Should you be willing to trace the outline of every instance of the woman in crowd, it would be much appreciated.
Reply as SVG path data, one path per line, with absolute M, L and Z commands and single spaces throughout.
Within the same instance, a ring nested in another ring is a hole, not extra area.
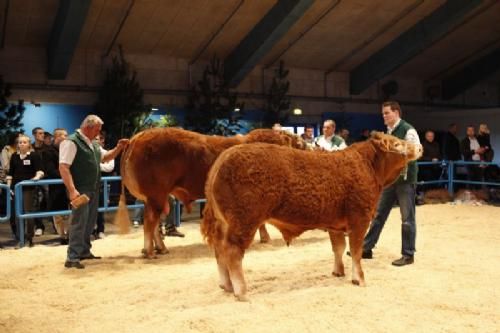
M 9 170 L 7 174 L 6 180 L 11 189 L 11 194 L 14 195 L 15 185 L 24 180 L 39 180 L 44 176 L 44 172 L 42 170 L 42 164 L 41 157 L 31 149 L 30 137 L 24 135 L 20 135 L 17 140 L 17 152 L 11 156 Z M 24 212 L 34 211 L 34 186 L 25 186 L 23 189 L 23 202 Z M 29 246 L 33 246 L 34 226 L 33 219 L 26 219 L 26 239 Z M 14 205 L 14 200 L 12 200 L 13 207 L 10 221 L 11 225 L 12 231 L 17 238 L 19 238 L 18 230 L 16 224 Z

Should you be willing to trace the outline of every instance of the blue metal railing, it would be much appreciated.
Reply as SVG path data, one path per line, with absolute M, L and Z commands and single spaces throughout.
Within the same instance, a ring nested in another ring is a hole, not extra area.
M 5 215 L 0 216 L 0 223 L 5 222 L 10 220 L 11 212 L 11 201 L 10 188 L 8 185 L 0 183 L 0 189 L 1 193 L 5 193 L 5 204 L 6 210 Z
M 23 209 L 23 203 L 22 188 L 25 186 L 37 186 L 44 185 L 63 184 L 62 179 L 51 179 L 53 180 L 24 181 L 15 185 L 15 213 L 18 220 L 19 229 L 20 247 L 24 246 L 24 219 L 28 218 L 47 217 L 58 215 L 67 215 L 71 214 L 71 210 L 50 211 L 25 213 Z M 445 184 L 450 194 L 453 194 L 454 188 L 454 184 L 472 184 L 483 185 L 500 186 L 500 182 L 482 182 L 467 180 L 462 180 L 454 179 L 455 173 L 455 166 L 468 165 L 496 165 L 495 163 L 462 161 L 438 161 L 434 162 L 418 162 L 418 166 L 433 165 L 440 165 L 447 168 L 447 179 L 442 179 L 427 181 L 421 181 L 417 183 L 418 185 L 431 184 Z M 109 206 L 109 193 L 108 182 L 114 182 L 121 181 L 121 176 L 111 176 L 109 177 L 102 177 L 101 181 L 103 188 L 102 192 L 104 200 L 103 206 L 98 208 L 98 212 L 116 211 L 119 206 Z M 6 208 L 6 216 L 0 216 L 0 223 L 9 220 L 11 214 L 10 189 L 6 184 L 0 184 L 0 189 L 7 191 Z M 180 226 L 181 205 L 180 201 L 175 200 L 174 211 L 174 219 L 176 226 Z M 134 204 L 126 206 L 129 208 L 144 208 L 144 204 Z M 194 203 L 201 203 L 206 202 L 206 199 L 199 199 Z
M 18 220 L 18 225 L 19 243 L 20 247 L 23 247 L 25 242 L 24 235 L 24 220 L 28 218 L 47 217 L 58 215 L 67 215 L 71 214 L 71 210 L 48 211 L 40 212 L 31 212 L 25 213 L 23 203 L 22 188 L 25 186 L 37 186 L 46 185 L 63 184 L 62 179 L 52 179 L 50 180 L 28 181 L 23 181 L 17 184 L 16 185 L 14 190 L 15 196 L 15 213 Z M 120 181 L 122 177 L 116 176 L 112 176 L 110 177 L 102 177 L 101 182 L 103 185 L 103 196 L 104 200 L 103 207 L 98 208 L 98 212 L 116 211 L 119 206 L 109 206 L 108 202 L 109 200 L 109 195 L 108 182 Z M 128 208 L 143 208 L 144 204 L 135 204 L 133 205 L 127 205 Z
M 417 162 L 418 166 L 435 165 L 439 165 L 447 167 L 447 179 L 443 179 L 428 181 L 420 181 L 417 183 L 418 185 L 431 184 L 441 184 L 445 183 L 449 193 L 452 194 L 454 193 L 454 184 L 466 184 L 481 185 L 496 186 L 500 186 L 500 182 L 489 182 L 481 181 L 463 180 L 455 179 L 455 166 L 478 165 L 482 165 L 486 166 L 493 165 L 497 165 L 496 163 L 479 161 L 437 161 L 433 162 Z

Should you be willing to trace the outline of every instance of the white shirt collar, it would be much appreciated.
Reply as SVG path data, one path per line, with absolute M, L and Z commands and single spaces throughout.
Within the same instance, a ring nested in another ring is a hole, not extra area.
M 92 148 L 93 148 L 93 145 L 91 140 L 79 129 L 77 129 L 77 131 L 83 138 L 88 145 Z
M 387 126 L 388 132 L 389 134 L 392 133 L 393 130 L 398 126 L 401 121 L 401 119 L 398 119 L 398 120 L 394 125 L 393 127 Z

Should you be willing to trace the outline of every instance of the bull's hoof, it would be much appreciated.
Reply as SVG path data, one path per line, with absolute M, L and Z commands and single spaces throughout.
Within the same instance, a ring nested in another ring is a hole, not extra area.
M 357 286 L 363 287 L 365 286 L 365 282 L 363 281 L 356 280 L 352 280 L 352 284 L 353 284 Z
M 232 293 L 234 291 L 232 285 L 229 285 L 219 284 L 219 287 L 225 291 L 225 292 Z
M 166 247 L 162 249 L 158 248 L 155 248 L 156 253 L 160 255 L 168 254 L 169 252 L 169 251 Z
M 235 295 L 235 296 L 237 300 L 237 301 L 242 302 L 248 302 L 250 301 L 248 297 L 245 295 Z
M 149 253 L 145 250 L 147 249 L 143 249 L 142 248 L 141 253 L 145 259 L 155 259 L 157 258 L 155 254 L 151 253 Z
M 265 244 L 265 243 L 269 243 L 271 240 L 272 239 L 268 236 L 266 237 L 261 237 L 260 239 L 260 243 Z
M 342 272 L 334 272 L 336 271 L 332 272 L 332 275 L 336 277 L 343 277 L 346 275 Z

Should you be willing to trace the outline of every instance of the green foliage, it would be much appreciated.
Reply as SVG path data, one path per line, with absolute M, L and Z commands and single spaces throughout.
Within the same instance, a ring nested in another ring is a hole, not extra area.
M 144 104 L 144 95 L 136 76 L 136 71 L 132 70 L 130 64 L 125 60 L 122 49 L 120 46 L 118 56 L 113 57 L 111 67 L 107 69 L 104 81 L 98 95 L 98 100 L 95 106 L 95 113 L 103 119 L 104 123 L 104 127 L 109 135 L 111 143 L 122 137 L 130 137 L 136 132 L 142 121 L 150 115 L 151 106 Z
M 198 88 L 196 85 L 192 87 L 188 99 L 187 110 L 184 127 L 187 129 L 206 134 L 229 135 L 235 135 L 241 127 L 239 120 L 241 119 L 243 105 L 237 102 L 237 93 L 231 91 L 224 82 L 223 73 L 223 66 L 220 60 L 214 57 L 211 62 L 204 70 L 202 79 L 198 83 Z M 238 112 L 233 111 L 237 108 L 241 110 Z
M 160 120 L 154 120 L 149 117 L 149 114 L 147 117 L 141 118 L 137 127 L 136 128 L 136 132 L 138 132 L 149 128 L 162 127 L 172 127 L 177 126 L 177 120 L 171 115 L 167 113 L 167 114 L 160 116 Z
M 291 100 L 288 94 L 290 84 L 287 78 L 290 71 L 285 69 L 283 61 L 280 61 L 279 67 L 275 71 L 275 75 L 269 90 L 262 123 L 263 127 L 270 127 L 275 123 L 280 123 L 282 124 L 287 122 L 289 116 L 290 104 Z
M 0 149 L 5 146 L 9 138 L 13 133 L 22 131 L 23 124 L 22 121 L 25 109 L 23 100 L 19 100 L 16 104 L 12 104 L 8 102 L 8 99 L 11 95 L 10 85 L 4 82 L 3 78 L 4 77 L 0 76 Z

